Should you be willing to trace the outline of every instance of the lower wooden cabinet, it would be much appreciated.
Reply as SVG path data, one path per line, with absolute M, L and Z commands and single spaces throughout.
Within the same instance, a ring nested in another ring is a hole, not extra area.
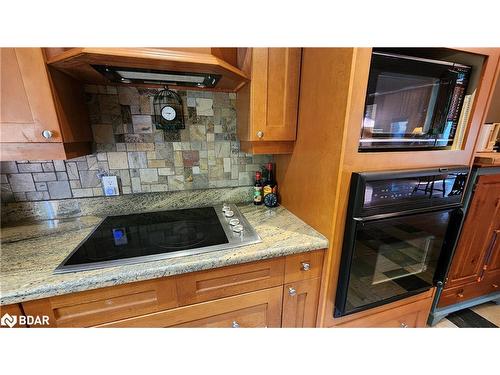
M 426 327 L 427 321 L 434 296 L 435 288 L 430 290 L 408 298 L 375 308 L 336 319 L 337 323 L 334 327 L 347 328 L 417 328 Z
M 480 175 L 474 182 L 473 194 L 452 261 L 445 286 L 438 303 L 438 307 L 444 307 L 497 292 L 500 284 L 500 173 Z
M 282 286 L 225 298 L 145 315 L 100 325 L 99 327 L 192 327 L 230 328 L 281 327 Z
M 150 280 L 80 292 L 25 302 L 21 306 L 25 315 L 40 316 L 48 316 L 49 325 L 31 325 L 35 327 L 216 327 L 281 327 L 283 322 L 285 327 L 315 327 L 323 254 L 323 249 L 312 252 L 281 257 Z
M 286 284 L 283 289 L 283 304 L 282 327 L 287 328 L 310 328 L 316 326 L 316 319 L 319 295 L 320 279 L 316 278 Z

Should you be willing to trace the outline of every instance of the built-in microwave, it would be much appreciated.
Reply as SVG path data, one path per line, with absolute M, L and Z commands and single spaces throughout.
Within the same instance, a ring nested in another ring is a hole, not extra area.
M 372 54 L 359 147 L 359 151 L 396 151 L 450 148 L 454 142 L 472 67 L 449 61 L 436 60 L 374 50 Z

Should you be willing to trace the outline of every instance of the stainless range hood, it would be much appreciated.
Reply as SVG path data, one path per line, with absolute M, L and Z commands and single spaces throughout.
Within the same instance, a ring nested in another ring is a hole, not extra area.
M 237 68 L 237 57 L 236 48 L 211 48 L 55 48 L 46 48 L 45 52 L 48 65 L 86 83 L 99 84 L 105 84 L 109 83 L 154 86 L 171 86 L 204 88 L 217 91 L 236 91 L 250 80 L 244 72 Z

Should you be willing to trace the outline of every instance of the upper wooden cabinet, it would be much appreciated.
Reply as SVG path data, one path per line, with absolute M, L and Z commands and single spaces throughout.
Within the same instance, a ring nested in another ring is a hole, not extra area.
M 279 154 L 292 153 L 296 134 L 301 57 L 301 48 L 243 48 L 238 50 L 238 65 L 252 80 L 237 92 L 238 134 L 241 144 L 241 149 L 246 152 L 254 154 Z
M 86 110 L 85 99 L 83 88 L 78 82 L 60 72 L 47 69 L 42 49 L 38 48 L 2 48 L 0 61 L 1 81 L 1 91 L 0 129 L 1 147 L 0 160 L 32 160 L 67 159 L 91 153 L 91 145 L 92 135 Z

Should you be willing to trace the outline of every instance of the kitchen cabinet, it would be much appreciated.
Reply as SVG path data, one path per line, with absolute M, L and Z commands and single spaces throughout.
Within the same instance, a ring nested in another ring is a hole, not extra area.
M 86 109 L 85 96 L 82 85 L 72 78 L 60 72 L 48 68 L 41 48 L 1 48 L 0 70 L 1 76 L 1 98 L 0 127 L 1 149 L 0 160 L 32 160 L 67 159 L 91 153 L 92 134 Z
M 316 326 L 316 319 L 320 284 L 320 279 L 316 278 L 297 282 L 293 282 L 285 285 L 283 289 L 283 303 L 282 326 L 285 328 L 308 328 Z
M 208 328 L 250 328 L 281 327 L 281 287 L 271 288 L 193 305 L 146 315 L 101 325 L 100 327 L 175 327 Z
M 285 284 L 283 290 L 283 301 L 282 326 L 286 328 L 316 327 L 316 320 L 321 279 L 324 250 L 307 252 L 288 256 L 285 259 Z
M 476 182 L 468 210 L 455 251 L 443 292 L 438 303 L 439 308 L 498 291 L 498 286 L 500 282 L 500 174 L 479 175 Z
M 251 81 L 242 87 L 237 93 L 238 134 L 243 152 L 255 154 L 281 154 L 292 153 L 296 134 L 300 76 L 301 54 L 301 48 L 239 48 L 238 53 L 238 66 L 250 77 Z
M 114 286 L 40 299 L 21 303 L 25 314 L 37 316 L 45 315 L 49 316 L 49 327 L 280 327 L 283 319 L 284 327 L 315 327 L 322 268 L 323 249 L 311 252 L 280 257 L 253 262 Z M 290 295 L 290 288 L 295 288 L 297 295 Z M 284 288 L 285 279 L 289 281 Z

